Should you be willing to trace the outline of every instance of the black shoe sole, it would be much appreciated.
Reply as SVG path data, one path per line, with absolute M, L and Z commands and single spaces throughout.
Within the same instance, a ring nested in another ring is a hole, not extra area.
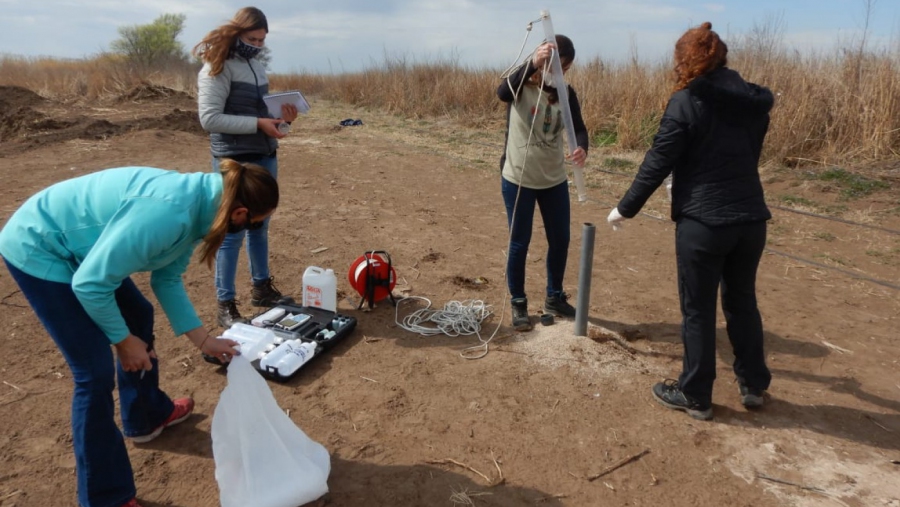
M 514 330 L 522 332 L 526 331 L 530 331 L 533 329 L 533 325 L 529 322 L 529 323 L 520 324 L 514 326 Z
M 574 318 L 576 314 L 567 314 L 551 308 L 545 307 L 544 308 L 544 312 L 547 313 L 551 314 L 557 317 L 564 318 Z
M 701 410 L 692 409 L 678 405 L 671 404 L 658 396 L 655 391 L 652 391 L 653 397 L 662 405 L 667 408 L 686 412 L 691 417 L 695 419 L 707 421 L 713 419 L 713 412 L 712 408 Z
M 741 404 L 747 409 L 753 410 L 762 408 L 765 403 L 765 392 L 761 391 L 759 395 L 754 394 L 749 392 L 746 394 L 742 393 L 743 388 L 739 385 L 739 393 L 741 397 Z
M 238 323 L 247 324 L 250 322 L 246 319 L 241 318 L 239 319 L 232 319 L 229 321 L 225 321 L 221 319 L 217 319 L 218 324 L 223 328 L 227 329 L 231 327 L 232 325 Z
M 746 395 L 741 395 L 741 402 L 744 407 L 748 409 L 754 410 L 762 408 L 764 405 L 764 397 L 750 394 Z
M 283 296 L 275 300 L 251 299 L 251 305 L 258 307 L 273 307 L 282 304 L 289 305 L 293 305 L 296 301 L 291 297 L 287 296 Z

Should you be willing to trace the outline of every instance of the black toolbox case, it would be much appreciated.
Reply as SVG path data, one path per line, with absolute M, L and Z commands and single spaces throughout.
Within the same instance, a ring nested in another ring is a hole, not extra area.
M 303 325 L 292 331 L 288 331 L 278 328 L 273 325 L 266 325 L 265 327 L 272 330 L 275 336 L 287 340 L 300 339 L 305 342 L 313 342 L 317 343 L 314 356 L 289 376 L 281 376 L 276 369 L 265 370 L 260 367 L 261 358 L 251 358 L 251 365 L 266 378 L 281 382 L 288 380 L 304 369 L 307 365 L 318 357 L 326 353 L 339 342 L 352 333 L 356 326 L 357 319 L 349 316 L 315 307 L 309 307 L 286 304 L 280 304 L 269 308 L 247 320 L 250 320 L 275 308 L 282 308 L 289 314 L 305 314 L 311 316 Z M 212 356 L 203 354 L 203 359 L 210 363 L 228 367 L 222 361 Z M 332 331 L 336 332 L 331 338 L 325 339 L 320 335 L 320 331 Z

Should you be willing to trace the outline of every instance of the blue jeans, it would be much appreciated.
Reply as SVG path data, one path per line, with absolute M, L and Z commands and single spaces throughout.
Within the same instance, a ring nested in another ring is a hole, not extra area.
M 501 177 L 501 187 L 511 231 L 507 267 L 507 282 L 511 298 L 526 298 L 524 285 L 527 254 L 532 235 L 535 205 L 539 205 L 548 246 L 546 257 L 547 283 L 546 290 L 547 296 L 556 295 L 562 291 L 570 239 L 570 206 L 568 182 L 564 181 L 558 185 L 550 188 L 537 190 L 519 186 Z M 518 203 L 515 202 L 518 192 Z M 515 206 L 515 217 L 512 216 Z
M 76 466 L 79 505 L 83 507 L 119 507 L 134 497 L 136 491 L 131 467 L 122 433 L 116 425 L 113 392 L 117 377 L 124 435 L 137 436 L 148 434 L 164 422 L 174 409 L 172 401 L 158 386 L 158 361 L 152 358 L 153 368 L 141 377 L 140 372 L 125 372 L 118 361 L 114 360 L 109 340 L 86 312 L 75 295 L 70 284 L 46 281 L 27 274 L 7 263 L 8 269 L 43 325 L 62 353 L 72 373 L 74 384 L 72 407 L 72 429 Z M 140 292 L 131 279 L 127 277 L 115 293 L 116 302 L 130 331 L 153 347 L 153 306 Z
M 215 268 L 215 281 L 218 301 L 227 301 L 235 299 L 236 294 L 235 283 L 238 261 L 241 247 L 246 236 L 251 280 L 254 286 L 264 282 L 270 278 L 268 262 L 269 251 L 268 246 L 268 235 L 269 219 L 267 218 L 263 227 L 259 229 L 244 231 L 232 234 L 227 234 L 217 253 Z M 277 179 L 277 157 L 261 156 L 258 159 L 247 161 L 261 166 L 268 170 L 271 175 Z M 214 171 L 219 172 L 219 161 L 214 156 L 212 164 Z

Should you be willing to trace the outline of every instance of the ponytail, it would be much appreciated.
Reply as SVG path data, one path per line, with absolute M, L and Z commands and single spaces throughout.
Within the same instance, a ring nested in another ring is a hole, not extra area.
M 232 211 L 239 207 L 246 207 L 252 216 L 263 216 L 276 209 L 279 199 L 279 188 L 276 180 L 266 169 L 256 164 L 240 163 L 230 159 L 222 159 L 219 163 L 219 169 L 223 179 L 223 190 L 220 204 L 210 229 L 204 239 L 201 248 L 200 262 L 212 268 L 218 250 L 227 235 Z

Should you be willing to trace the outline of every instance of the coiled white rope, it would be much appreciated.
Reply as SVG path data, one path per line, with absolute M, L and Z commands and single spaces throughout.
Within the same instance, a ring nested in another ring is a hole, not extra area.
M 395 321 L 398 326 L 405 330 L 425 336 L 430 336 L 442 334 L 453 337 L 457 336 L 480 335 L 482 321 L 493 313 L 491 306 L 480 300 L 451 301 L 446 304 L 443 309 L 433 309 L 431 301 L 425 297 L 417 296 L 409 296 L 398 301 L 395 310 Z M 400 320 L 399 311 L 401 303 L 411 300 L 420 300 L 426 302 L 427 306 L 414 311 Z

